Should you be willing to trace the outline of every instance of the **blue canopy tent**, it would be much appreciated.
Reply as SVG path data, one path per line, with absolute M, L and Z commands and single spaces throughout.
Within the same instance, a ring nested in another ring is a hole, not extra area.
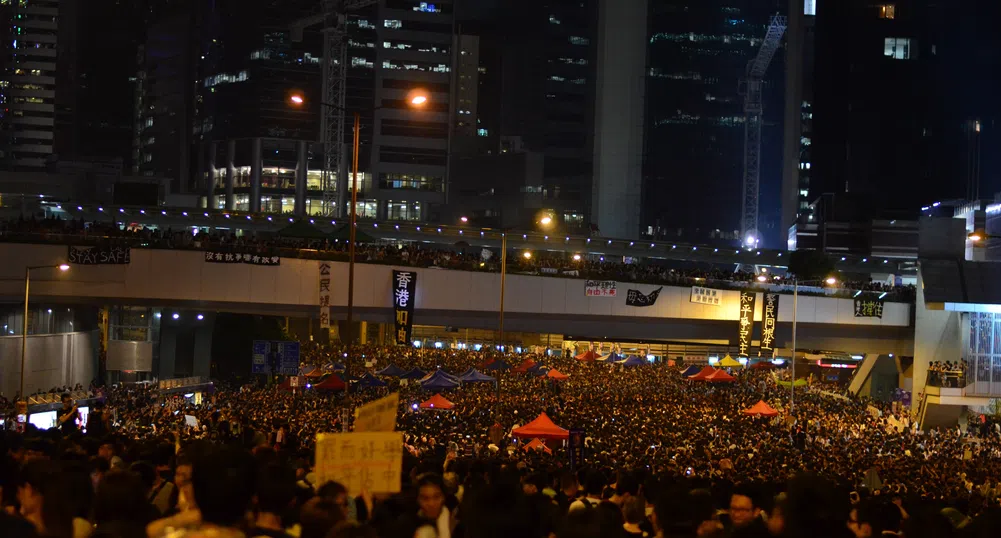
M 502 359 L 499 359 L 492 362 L 484 367 L 485 370 L 493 371 L 498 370 L 509 370 L 513 367 L 511 365 Z
M 418 380 L 424 378 L 426 375 L 426 373 L 418 368 L 415 368 L 399 376 L 401 379 Z
M 390 365 L 383 369 L 375 372 L 377 375 L 395 377 L 400 377 L 408 372 L 399 367 L 394 364 L 390 364 Z
M 468 383 L 479 382 L 496 382 L 495 378 L 486 375 L 473 368 L 471 368 L 459 376 L 460 381 Z
M 356 386 L 360 387 L 371 388 L 385 387 L 388 384 L 369 373 L 365 373 L 364 375 L 360 377 L 356 383 Z
M 445 390 L 455 388 L 461 384 L 458 381 L 451 379 L 448 374 L 440 370 L 439 370 L 419 382 L 424 390 Z
M 631 355 L 624 360 L 618 362 L 617 364 L 630 367 L 635 366 L 640 366 L 648 363 L 645 360 L 636 355 Z
M 528 369 L 527 372 L 537 376 L 544 376 L 548 373 L 551 368 L 542 364 L 538 364 Z
M 323 370 L 328 372 L 333 371 L 342 371 L 346 370 L 346 366 L 344 364 L 333 362 L 329 362 L 322 367 Z
M 688 377 L 694 375 L 700 372 L 702 369 L 695 365 L 692 365 L 682 372 L 681 376 Z
M 621 355 L 611 352 L 608 354 L 600 357 L 596 360 L 607 363 L 614 363 L 619 362 L 627 358 Z

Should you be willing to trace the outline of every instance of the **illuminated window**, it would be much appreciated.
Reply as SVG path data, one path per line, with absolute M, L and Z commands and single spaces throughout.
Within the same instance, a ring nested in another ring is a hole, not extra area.
M 483 137 L 489 136 L 488 135 L 488 130 L 483 128 L 478 128 L 477 131 L 477 135 Z M 979 122 L 978 124 L 978 133 L 979 131 Z
M 392 20 L 388 19 L 384 21 L 384 27 L 394 29 L 398 29 L 402 28 L 402 21 L 398 20 Z
M 911 58 L 911 38 L 893 38 L 889 37 L 884 39 L 884 56 L 895 59 L 901 59 L 905 60 Z
M 588 45 L 590 41 L 588 38 L 576 36 L 569 36 L 569 40 L 572 45 Z
M 895 19 L 895 4 L 884 4 L 879 6 L 878 5 L 879 13 L 879 18 L 884 19 Z

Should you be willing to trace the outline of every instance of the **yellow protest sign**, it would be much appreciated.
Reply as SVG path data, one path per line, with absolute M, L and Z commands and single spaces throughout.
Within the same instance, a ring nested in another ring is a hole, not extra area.
M 363 489 L 370 493 L 400 493 L 403 443 L 403 434 L 399 432 L 367 432 L 363 433 L 329 434 L 318 434 L 316 446 L 315 485 L 319 487 L 329 481 L 336 481 L 345 486 L 351 495 L 358 495 Z
M 391 432 L 395 430 L 397 414 L 399 403 L 399 393 L 395 393 L 355 409 L 354 426 L 353 432 Z

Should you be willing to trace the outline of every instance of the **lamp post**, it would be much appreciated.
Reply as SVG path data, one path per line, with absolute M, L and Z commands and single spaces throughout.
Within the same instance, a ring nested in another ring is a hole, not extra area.
M 796 379 L 795 375 L 796 357 L 797 318 L 798 296 L 798 289 L 801 282 L 795 277 L 793 280 L 794 291 L 793 298 L 792 343 L 791 373 L 790 386 L 790 415 L 794 414 L 795 406 L 795 383 Z M 801 283 L 808 284 L 820 283 L 832 286 L 837 284 L 837 280 L 832 276 L 822 280 L 806 281 Z
M 507 232 L 513 228 L 506 228 L 501 231 L 501 270 L 500 293 L 499 308 L 498 331 L 498 341 L 503 354 L 504 342 L 504 312 L 505 298 L 506 276 L 507 242 Z M 544 215 L 537 223 L 545 229 L 553 224 L 553 220 L 549 215 Z M 530 251 L 526 251 L 524 255 L 526 259 L 530 259 L 532 255 Z
M 352 176 L 349 229 L 349 269 L 347 307 L 347 344 L 349 348 L 353 346 L 353 303 L 357 209 L 357 179 L 359 163 L 360 129 L 360 112 L 356 110 L 353 114 Z M 412 108 L 423 108 L 429 101 L 429 94 L 422 90 L 418 89 L 410 91 L 405 102 Z M 307 102 L 302 93 L 294 92 L 289 97 L 289 104 L 294 107 L 299 107 Z M 342 112 L 349 113 L 346 109 L 337 105 L 320 101 L 321 106 L 333 108 Z M 369 109 L 373 112 L 383 108 L 382 105 Z M 323 150 L 329 151 L 330 147 Z
M 61 264 L 57 265 L 29 266 L 25 267 L 24 290 L 25 293 L 22 326 L 22 339 L 20 365 L 20 386 L 19 391 L 21 400 L 27 402 L 24 385 L 26 360 L 26 345 L 28 333 L 28 312 L 29 308 L 30 276 L 32 270 L 54 268 L 64 272 L 71 267 L 67 264 Z

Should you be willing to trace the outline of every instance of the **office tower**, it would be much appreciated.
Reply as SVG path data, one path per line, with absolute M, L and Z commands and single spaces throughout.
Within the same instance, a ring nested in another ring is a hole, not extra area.
M 798 219 L 812 220 L 811 209 L 810 179 L 812 175 L 813 114 L 816 4 L 811 0 L 789 0 L 788 13 L 788 24 L 785 54 L 786 63 L 785 84 L 785 110 L 783 144 L 783 162 L 781 196 L 781 231 L 785 232 Z
M 647 27 L 647 0 L 601 0 L 599 18 L 594 155 L 591 220 L 604 236 L 632 239 L 638 238 L 640 228 L 643 150 L 643 134 L 646 51 L 646 35 L 639 30 Z
M 680 238 L 693 241 L 715 240 L 739 241 L 744 155 L 744 100 L 738 86 L 766 34 L 771 16 L 785 12 L 785 0 L 725 2 L 701 0 L 650 0 L 646 106 L 643 211 L 644 232 L 654 238 Z M 760 161 L 759 230 L 765 245 L 779 244 L 784 64 L 784 55 L 776 55 L 764 76 L 764 112 Z

